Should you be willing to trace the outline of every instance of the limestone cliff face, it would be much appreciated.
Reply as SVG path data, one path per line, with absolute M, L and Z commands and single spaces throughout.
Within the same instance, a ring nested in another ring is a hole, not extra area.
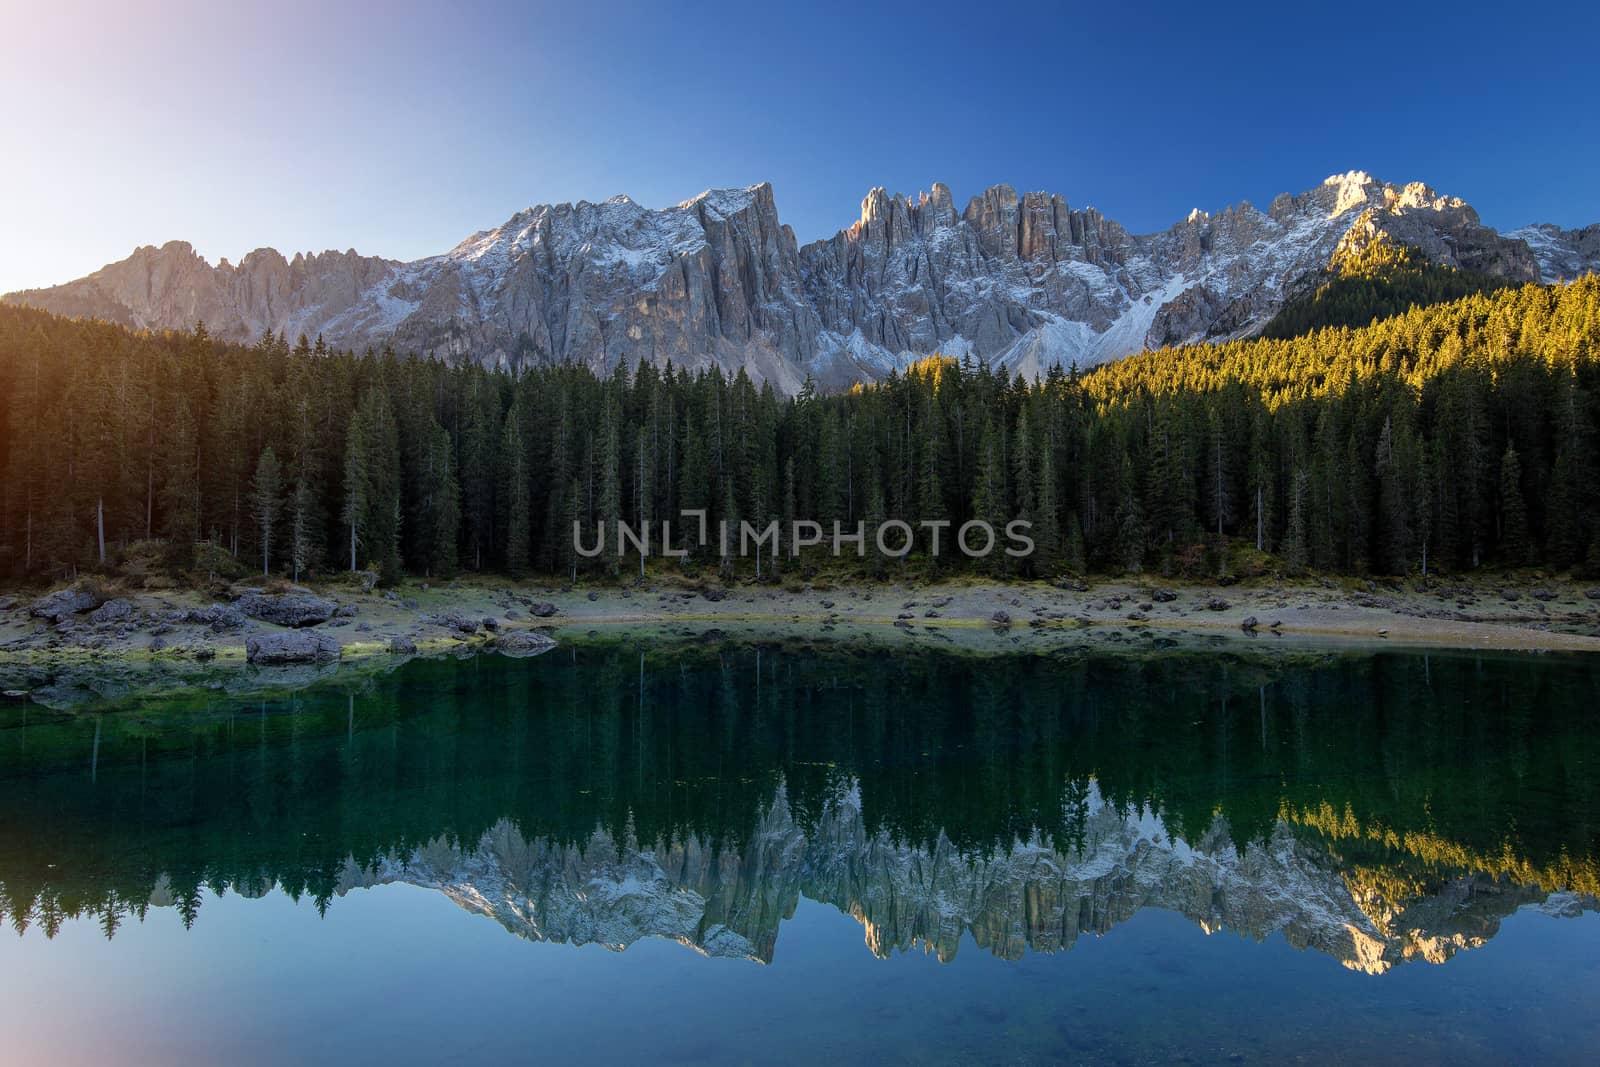
M 1525 242 L 1534 254 L 1545 282 L 1569 280 L 1600 270 L 1600 222 L 1580 229 L 1565 230 L 1550 224 L 1535 225 L 1508 232 L 1505 236 Z
M 358 306 L 367 292 L 387 278 L 399 264 L 350 252 L 329 252 L 287 260 L 272 248 L 252 251 L 236 267 L 225 260 L 213 268 L 184 241 L 172 241 L 159 248 L 147 246 L 83 279 L 53 288 L 10 295 L 5 299 L 72 316 L 103 318 L 129 327 L 188 328 L 203 320 L 213 332 L 235 340 L 254 340 L 267 330 L 285 330 L 295 337 L 295 325 L 317 326 Z
M 1173 837 L 1156 813 L 1119 811 L 1103 803 L 1090 786 L 1080 842 L 1069 848 L 1022 840 L 979 856 L 963 852 L 944 839 L 916 847 L 867 830 L 855 792 L 843 792 L 809 825 L 797 824 L 781 789 L 744 846 L 718 850 L 695 838 L 646 844 L 598 833 L 580 846 L 526 840 L 509 824 L 498 825 L 470 850 L 441 841 L 368 868 L 347 864 L 339 891 L 396 881 L 437 889 L 468 909 L 488 915 L 522 938 L 623 948 L 646 936 L 667 937 L 710 955 L 771 961 L 776 951 L 781 920 L 792 915 L 801 896 L 833 905 L 862 923 L 867 947 L 878 956 L 917 948 L 951 960 L 964 935 L 1001 958 L 1070 949 L 1083 933 L 1104 934 L 1146 906 L 1178 911 L 1210 931 L 1224 928 L 1260 940 L 1280 931 L 1291 945 L 1327 953 L 1353 969 L 1378 974 L 1411 959 L 1439 963 L 1494 936 L 1501 918 L 1525 904 L 1564 914 L 1594 908 L 1594 900 L 1538 891 L 1463 871 L 1406 900 L 1386 899 L 1348 876 L 1328 856 L 1281 822 L 1268 838 L 1237 849 L 1220 821 L 1194 843 Z
M 1503 237 L 1482 224 L 1470 205 L 1416 183 L 1397 187 L 1353 171 L 1299 195 L 1280 195 L 1264 213 L 1246 202 L 1213 215 L 1197 210 L 1165 232 L 1136 236 L 1090 207 L 1074 207 L 1059 195 L 992 186 L 960 208 L 942 183 L 912 199 L 875 188 L 862 202 L 859 220 L 832 237 L 801 248 L 778 214 L 771 185 L 708 192 L 663 211 L 646 209 L 626 198 L 531 208 L 437 256 L 408 264 L 336 251 L 288 259 L 268 248 L 212 268 L 182 241 L 144 249 L 81 280 L 5 298 L 64 314 L 101 317 L 131 326 L 187 328 L 202 319 L 214 334 L 248 342 L 267 330 L 324 339 L 339 348 L 379 347 L 507 366 L 550 360 L 581 362 L 600 372 L 642 360 L 738 370 L 792 393 L 810 373 L 827 387 L 875 379 L 930 352 L 975 356 L 1017 374 L 1035 375 L 1057 364 L 1093 364 L 1150 346 L 1251 335 L 1292 294 L 1318 276 L 1336 249 L 1386 235 L 1436 261 L 1519 281 L 1572 277 L 1600 265 L 1600 226 L 1574 232 L 1535 226 Z

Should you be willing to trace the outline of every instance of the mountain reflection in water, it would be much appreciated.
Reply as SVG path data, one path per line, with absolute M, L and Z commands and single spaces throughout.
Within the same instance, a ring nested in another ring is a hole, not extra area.
M 198 921 L 203 886 L 256 897 L 277 886 L 327 909 L 353 888 L 401 881 L 436 889 L 524 938 L 625 948 L 642 937 L 670 937 L 707 954 L 771 961 L 802 895 L 857 917 L 874 954 L 921 949 L 950 960 L 964 935 L 1000 958 L 1070 949 L 1082 933 L 1106 934 L 1143 907 L 1171 909 L 1204 926 L 1314 949 L 1371 974 L 1414 959 L 1440 963 L 1495 936 L 1503 917 L 1522 907 L 1566 916 L 1595 908 L 1600 746 L 1588 724 L 1600 669 L 1570 657 L 1320 653 L 1253 659 L 1226 652 L 1141 658 L 1080 654 L 983 659 L 931 652 L 891 656 L 825 648 L 704 644 L 670 648 L 582 647 L 524 662 L 494 657 L 407 663 L 389 674 L 341 675 L 303 692 L 262 700 L 197 695 L 93 715 L 7 705 L 0 716 L 0 908 L 18 932 L 92 914 L 108 934 L 157 905 Z

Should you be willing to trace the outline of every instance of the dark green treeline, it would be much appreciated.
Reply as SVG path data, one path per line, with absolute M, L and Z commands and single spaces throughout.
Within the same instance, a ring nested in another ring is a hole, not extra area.
M 1408 312 L 1363 328 L 1141 354 L 1083 375 L 1058 370 L 1033 384 L 939 357 L 844 395 L 782 398 L 744 376 L 639 364 L 603 377 L 567 364 L 514 373 L 376 353 L 359 357 L 269 335 L 249 348 L 219 343 L 204 333 L 143 333 L 0 307 L 1 572 L 46 578 L 105 565 L 157 541 L 178 569 L 263 569 L 293 577 L 376 565 L 387 579 L 470 570 L 574 576 L 631 570 L 637 560 L 580 559 L 571 547 L 573 522 L 658 523 L 690 508 L 736 524 L 809 519 L 851 530 L 889 520 L 1030 520 L 1038 550 L 1028 559 L 943 557 L 939 565 L 1048 577 L 1063 571 L 1214 573 L 1239 565 L 1395 574 L 1453 572 L 1483 565 L 1600 569 L 1600 481 L 1595 475 L 1600 417 L 1600 283 L 1591 277 L 1566 286 L 1509 289 Z M 722 559 L 713 542 L 693 562 L 751 573 L 755 561 Z M 869 551 L 863 571 L 902 567 Z

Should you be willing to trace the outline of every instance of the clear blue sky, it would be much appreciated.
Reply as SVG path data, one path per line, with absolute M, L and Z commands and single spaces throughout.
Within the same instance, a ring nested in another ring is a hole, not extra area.
M 978 4 L 491 3 L 448 10 L 400 3 L 323 5 L 284 0 L 247 11 L 216 3 L 0 0 L 0 92 L 5 102 L 5 163 L 0 168 L 0 291 L 68 280 L 145 244 L 184 237 L 214 261 L 269 244 L 288 252 L 338 247 L 406 259 L 436 252 L 530 204 L 628 193 L 649 207 L 674 203 L 707 187 L 773 181 L 781 213 L 804 243 L 850 223 L 870 186 L 912 193 L 942 179 L 959 201 L 993 182 L 1058 192 L 1143 232 L 1168 226 L 1188 212 L 1310 187 L 1330 173 L 1363 168 L 1388 181 L 1420 180 L 1468 200 L 1493 225 L 1600 222 L 1600 81 L 1594 70 L 1600 4 L 1063 4 L 1047 13 Z

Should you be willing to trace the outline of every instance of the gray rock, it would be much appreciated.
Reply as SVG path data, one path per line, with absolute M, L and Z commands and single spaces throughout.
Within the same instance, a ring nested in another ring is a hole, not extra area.
M 103 625 L 118 622 L 129 619 L 133 614 L 133 606 L 127 599 L 117 598 L 106 602 L 89 614 L 88 618 L 91 623 L 97 625 Z
M 240 598 L 236 605 L 239 611 L 249 617 L 277 625 L 294 628 L 317 625 L 330 619 L 339 606 L 334 602 L 307 592 L 292 592 L 275 595 L 251 591 Z
M 342 654 L 338 640 L 329 634 L 316 631 L 278 632 L 251 635 L 246 643 L 247 662 L 257 665 L 276 665 L 298 663 L 326 663 L 338 660 Z
M 1252 615 L 1242 620 L 1240 625 L 1242 630 L 1246 632 L 1252 632 L 1256 630 L 1259 624 L 1257 618 Z
M 530 612 L 533 616 L 542 618 L 554 616 L 558 612 L 558 608 L 554 603 L 546 602 L 533 602 L 529 608 Z
M 391 639 L 389 646 L 389 653 L 397 655 L 404 655 L 415 654 L 418 650 L 414 641 L 407 637 L 398 636 Z
M 208 626 L 214 633 L 233 632 L 244 628 L 250 624 L 245 615 L 236 608 L 228 605 L 214 604 L 206 608 L 193 610 L 182 614 L 178 621 L 191 624 Z
M 76 586 L 50 593 L 36 601 L 29 610 L 32 615 L 59 624 L 72 615 L 90 611 L 101 605 L 102 599 L 97 594 L 80 586 Z
M 1209 597 L 1204 605 L 1205 609 L 1210 611 L 1217 612 L 1228 610 L 1231 606 L 1226 599 L 1216 596 Z
M 557 643 L 546 635 L 532 631 L 512 631 L 497 635 L 491 642 L 490 647 L 504 655 L 521 658 L 542 654 L 556 647 Z
M 1002 610 L 994 613 L 991 617 L 991 621 L 994 626 L 1001 628 L 1006 628 L 1011 626 L 1012 622 L 1011 616 L 1006 612 Z
M 479 624 L 478 620 L 457 612 L 450 612 L 427 616 L 422 620 L 430 624 L 443 627 L 451 630 L 462 636 L 472 636 L 478 632 Z

